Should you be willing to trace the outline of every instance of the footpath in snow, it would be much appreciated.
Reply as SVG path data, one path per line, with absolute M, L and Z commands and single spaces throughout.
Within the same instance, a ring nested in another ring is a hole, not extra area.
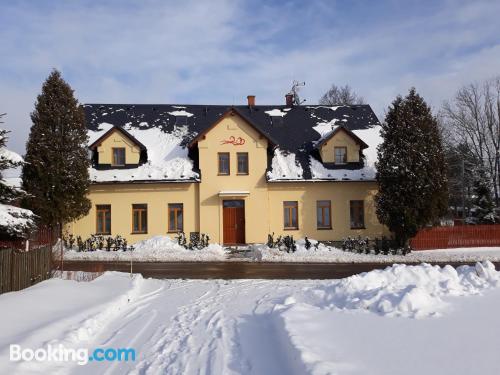
M 488 260 L 493 261 L 500 261 L 500 247 L 466 248 L 447 249 L 427 251 L 415 251 L 405 256 L 401 255 L 361 254 L 343 251 L 337 248 L 320 244 L 317 249 L 313 247 L 306 249 L 304 240 L 297 240 L 297 251 L 292 253 L 269 248 L 265 245 L 259 244 L 251 246 L 251 251 L 243 258 L 232 259 L 227 251 L 223 246 L 216 244 L 211 244 L 207 247 L 202 249 L 188 250 L 181 246 L 173 239 L 168 236 L 156 236 L 149 239 L 135 243 L 133 251 L 113 251 L 99 250 L 88 252 L 79 252 L 75 250 L 65 249 L 64 256 L 65 260 L 92 260 L 148 262 L 169 262 L 224 261 L 229 260 L 271 262 L 296 262 L 327 263 L 331 262 L 352 263 L 409 263 L 432 262 L 472 262 Z M 59 246 L 54 246 L 54 257 L 59 258 Z
M 154 280 L 110 271 L 90 282 L 52 279 L 20 292 L 0 295 L 0 332 L 0 373 L 19 374 L 41 373 L 82 374 L 327 374 L 438 374 L 447 375 L 500 373 L 498 354 L 500 335 L 498 320 L 500 309 L 500 274 L 489 261 L 459 268 L 424 265 L 412 266 L 398 265 L 338 280 L 307 281 L 303 280 Z M 11 362 L 8 358 L 8 346 L 13 343 L 33 348 L 59 343 L 69 348 L 130 347 L 136 350 L 137 360 L 126 362 L 90 362 L 83 366 L 70 362 Z

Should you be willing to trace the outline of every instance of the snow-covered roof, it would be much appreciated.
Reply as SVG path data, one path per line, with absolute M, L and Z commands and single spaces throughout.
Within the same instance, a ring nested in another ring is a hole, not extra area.
M 106 170 L 91 168 L 90 173 L 93 182 L 161 181 L 199 181 L 201 173 L 195 168 L 198 164 L 197 153 L 188 147 L 191 141 L 196 142 L 196 137 L 205 132 L 223 115 L 230 110 L 234 110 L 253 125 L 259 132 L 270 140 L 274 148 L 266 176 L 269 181 L 314 180 L 369 180 L 374 178 L 375 173 L 376 147 L 380 143 L 379 122 L 369 105 L 339 106 L 298 106 L 290 108 L 283 106 L 265 106 L 181 105 L 116 105 L 88 104 L 84 106 L 91 144 L 114 126 L 123 128 L 147 148 L 147 161 L 135 168 Z M 337 166 L 323 164 L 315 146 L 323 139 L 331 134 L 339 125 L 352 132 L 369 146 L 363 152 L 365 156 L 365 161 L 342 169 Z M 280 117 L 280 121 L 275 121 L 276 117 Z

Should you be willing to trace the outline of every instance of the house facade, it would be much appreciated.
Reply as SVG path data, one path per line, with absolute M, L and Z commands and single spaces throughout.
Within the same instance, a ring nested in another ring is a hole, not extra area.
M 87 238 L 92 234 L 121 235 L 132 243 L 157 235 L 198 232 L 208 234 L 211 242 L 227 244 L 265 243 L 268 234 L 292 235 L 296 238 L 308 237 L 320 240 L 339 240 L 347 236 L 377 237 L 388 233 L 386 228 L 377 221 L 373 199 L 377 189 L 374 166 L 377 145 L 380 141 L 378 120 L 368 105 L 327 107 L 323 106 L 294 106 L 290 103 L 279 106 L 257 106 L 251 95 L 246 106 L 167 105 L 85 105 L 92 165 L 90 175 L 92 181 L 89 196 L 93 206 L 87 216 L 67 226 L 67 232 Z

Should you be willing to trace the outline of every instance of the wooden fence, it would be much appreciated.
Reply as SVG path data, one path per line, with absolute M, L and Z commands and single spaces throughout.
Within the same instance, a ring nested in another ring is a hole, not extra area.
M 22 290 L 39 282 L 50 278 L 51 268 L 51 246 L 40 247 L 29 251 L 22 251 L 10 248 L 0 248 L 0 294 L 6 292 Z
M 411 245 L 414 250 L 445 249 L 448 248 L 473 247 L 487 247 L 500 246 L 500 224 L 498 225 L 464 225 L 449 227 L 435 227 L 422 229 L 418 233 L 411 241 Z

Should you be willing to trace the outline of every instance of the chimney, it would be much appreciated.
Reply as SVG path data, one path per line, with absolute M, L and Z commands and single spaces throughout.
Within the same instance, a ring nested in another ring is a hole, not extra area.
M 253 95 L 249 95 L 247 96 L 248 106 L 251 107 L 255 106 L 255 96 Z
M 286 101 L 286 107 L 290 108 L 293 107 L 293 101 L 294 95 L 290 93 L 289 93 L 285 95 Z

